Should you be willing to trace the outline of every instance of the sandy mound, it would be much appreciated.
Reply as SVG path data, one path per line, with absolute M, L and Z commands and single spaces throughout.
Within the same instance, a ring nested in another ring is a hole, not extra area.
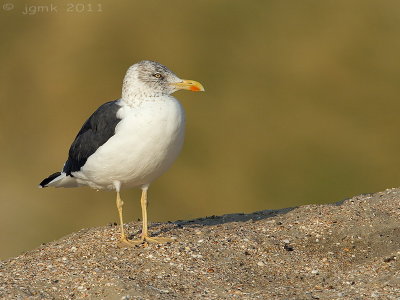
M 400 299 L 400 189 L 391 189 L 375 194 L 357 196 L 346 201 L 330 205 L 310 205 L 279 210 L 269 210 L 248 214 L 217 216 L 187 221 L 152 225 L 151 230 L 155 235 L 176 237 L 177 241 L 172 244 L 140 246 L 132 248 L 120 248 L 116 246 L 118 227 L 114 225 L 82 230 L 19 256 L 0 263 L 0 298 L 11 299 L 179 299 L 353 299 Z M 127 224 L 127 232 L 138 232 L 140 223 Z

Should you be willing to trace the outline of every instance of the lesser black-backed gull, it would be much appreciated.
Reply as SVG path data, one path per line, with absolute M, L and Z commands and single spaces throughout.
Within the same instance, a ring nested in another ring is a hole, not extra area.
M 61 171 L 51 175 L 40 183 L 40 187 L 71 187 L 88 186 L 97 190 L 115 190 L 117 194 L 116 201 L 119 215 L 121 230 L 120 243 L 127 245 L 134 245 L 146 242 L 152 242 L 161 243 L 171 241 L 171 239 L 159 237 L 150 237 L 147 225 L 147 191 L 150 184 L 169 168 L 178 155 L 183 145 L 185 121 L 184 111 L 180 103 L 171 94 L 180 89 L 195 91 L 204 91 L 203 86 L 198 82 L 190 80 L 182 80 L 166 67 L 156 62 L 150 61 L 142 61 L 133 65 L 128 69 L 123 82 L 121 98 L 101 105 L 89 118 L 81 128 L 70 148 L 68 158 Z M 124 230 L 122 212 L 123 202 L 120 197 L 120 190 L 139 186 L 142 190 L 141 201 L 143 226 L 140 239 L 132 241 L 128 239 Z

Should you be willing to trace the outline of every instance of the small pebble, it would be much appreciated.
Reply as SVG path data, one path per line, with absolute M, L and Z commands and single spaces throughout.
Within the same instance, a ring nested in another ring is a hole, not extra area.
M 78 288 L 78 291 L 82 292 L 86 290 L 87 289 L 83 286 L 78 286 L 77 290 Z

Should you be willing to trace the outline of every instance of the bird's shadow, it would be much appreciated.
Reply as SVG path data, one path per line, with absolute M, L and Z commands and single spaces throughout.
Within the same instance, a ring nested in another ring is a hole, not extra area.
M 218 216 L 214 215 L 190 220 L 178 220 L 173 222 L 169 221 L 168 222 L 171 226 L 164 227 L 157 230 L 153 232 L 153 236 L 157 236 L 162 233 L 166 233 L 176 229 L 185 228 L 196 228 L 219 225 L 235 222 L 243 222 L 254 221 L 254 222 L 286 214 L 293 210 L 297 209 L 300 206 L 286 208 L 273 210 L 264 210 L 251 213 L 247 214 L 243 213 L 229 214 Z M 346 199 L 344 200 L 328 204 L 329 205 L 339 206 L 343 204 L 346 200 L 352 200 L 350 199 Z M 163 223 L 153 223 L 148 227 L 155 229 L 159 227 Z M 140 234 L 139 230 L 136 234 Z M 130 236 L 133 237 L 134 235 Z
M 175 229 L 186 228 L 195 228 L 211 226 L 220 225 L 228 223 L 237 222 L 259 221 L 265 219 L 271 218 L 280 215 L 285 214 L 297 208 L 298 207 L 291 207 L 289 208 L 280 209 L 274 210 L 265 210 L 247 214 L 244 213 L 228 214 L 220 216 L 214 216 L 216 215 L 189 220 L 180 220 L 173 222 L 167 222 L 173 226 L 164 227 L 154 233 L 154 235 L 158 235 L 161 233 L 165 233 Z M 149 227 L 157 227 L 162 223 L 154 223 Z
M 150 224 L 149 228 L 154 230 L 153 233 L 154 236 L 158 236 L 160 234 L 169 232 L 176 229 L 185 228 L 196 228 L 219 225 L 236 222 L 246 222 L 251 221 L 255 222 L 266 219 L 272 218 L 280 215 L 284 215 L 295 209 L 299 208 L 299 206 L 296 206 L 279 209 L 269 209 L 258 211 L 252 213 L 246 214 L 244 213 L 228 214 L 220 216 L 215 216 L 215 215 L 207 217 L 194 219 L 190 220 L 178 220 L 173 222 L 169 221 L 166 223 L 171 226 L 163 226 L 161 229 L 160 226 L 164 223 L 157 222 Z M 350 201 L 353 200 L 349 198 L 337 202 L 326 204 L 328 205 L 339 206 L 348 200 Z M 131 239 L 136 235 L 140 235 L 140 230 L 130 236 Z M 360 195 L 361 196 L 368 196 L 373 195 L 369 193 Z

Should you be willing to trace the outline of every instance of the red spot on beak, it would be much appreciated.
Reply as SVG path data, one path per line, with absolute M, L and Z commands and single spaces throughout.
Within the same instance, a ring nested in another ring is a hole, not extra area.
M 190 89 L 192 91 L 200 91 L 200 88 L 196 86 L 191 86 Z

